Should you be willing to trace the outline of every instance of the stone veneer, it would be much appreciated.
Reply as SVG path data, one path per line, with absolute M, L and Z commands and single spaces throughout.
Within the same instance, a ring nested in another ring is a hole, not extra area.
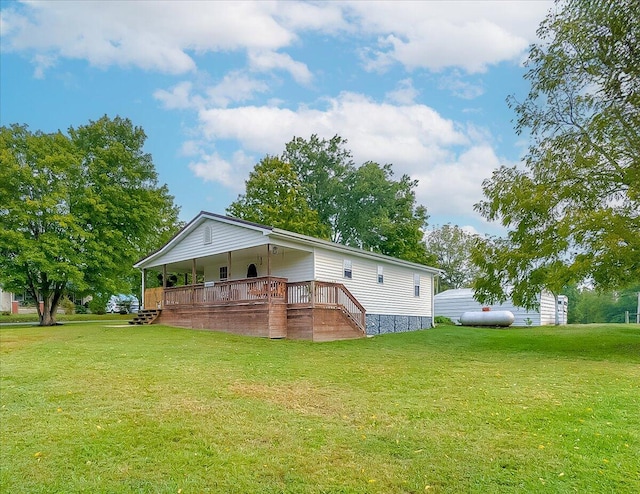
M 367 335 L 373 335 L 413 331 L 432 327 L 432 318 L 425 316 L 388 315 L 373 314 L 366 313 L 366 329 Z

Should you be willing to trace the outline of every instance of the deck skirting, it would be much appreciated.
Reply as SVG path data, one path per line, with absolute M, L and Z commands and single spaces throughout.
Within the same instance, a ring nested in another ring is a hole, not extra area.
M 403 332 L 412 331 L 423 329 L 432 328 L 432 318 L 428 316 L 394 315 L 372 314 L 366 313 L 366 330 L 368 335 L 374 335 Z
M 339 308 L 315 307 L 296 305 L 288 307 L 285 302 L 273 302 L 269 303 L 239 303 L 222 306 L 218 305 L 206 306 L 175 305 L 165 308 L 156 323 L 186 328 L 219 331 L 242 335 L 275 338 L 304 339 L 320 342 L 364 337 L 366 335 Z

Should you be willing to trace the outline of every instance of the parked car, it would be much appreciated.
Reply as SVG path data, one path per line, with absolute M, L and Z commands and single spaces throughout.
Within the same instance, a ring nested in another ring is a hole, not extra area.
M 139 299 L 134 295 L 117 294 L 119 295 L 112 295 L 107 303 L 105 310 L 108 313 L 118 313 L 122 314 L 133 313 L 137 313 L 139 309 Z

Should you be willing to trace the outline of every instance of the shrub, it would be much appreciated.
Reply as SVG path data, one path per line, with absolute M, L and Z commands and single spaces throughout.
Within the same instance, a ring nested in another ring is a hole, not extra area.
M 94 314 L 106 314 L 106 304 L 109 299 L 110 295 L 94 294 L 92 299 L 89 303 L 89 310 Z
M 435 316 L 435 324 L 448 325 L 455 325 L 451 319 L 447 317 L 443 316 Z
M 88 312 L 88 308 L 83 305 L 79 304 L 75 306 L 75 313 L 78 314 L 87 314 Z
M 62 307 L 65 315 L 69 315 L 74 313 L 75 309 L 75 305 L 69 298 L 65 296 L 60 303 L 60 307 Z

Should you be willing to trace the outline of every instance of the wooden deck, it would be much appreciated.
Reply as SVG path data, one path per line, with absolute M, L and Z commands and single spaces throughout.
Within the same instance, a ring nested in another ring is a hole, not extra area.
M 290 283 L 284 278 L 274 277 L 262 277 L 167 288 L 160 294 L 152 291 L 149 304 L 145 290 L 145 307 L 151 304 L 160 305 L 163 310 L 156 322 L 181 327 L 224 331 L 238 334 L 277 338 L 308 339 L 315 341 L 326 341 L 340 339 L 366 337 L 365 309 L 342 284 L 313 281 Z

